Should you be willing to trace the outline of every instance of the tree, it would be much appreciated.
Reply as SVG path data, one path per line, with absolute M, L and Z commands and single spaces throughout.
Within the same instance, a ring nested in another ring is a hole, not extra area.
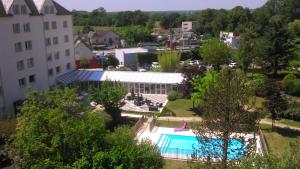
M 103 66 L 104 70 L 105 69 L 109 66 L 111 66 L 115 67 L 119 65 L 119 61 L 115 56 L 109 55 L 108 57 L 107 55 L 107 59 L 104 61 Z
M 207 94 L 208 90 L 209 87 L 215 85 L 217 76 L 218 75 L 216 71 L 211 70 L 203 77 L 199 76 L 199 75 L 194 78 L 192 83 L 194 92 L 192 94 L 192 99 L 196 104 L 201 105 L 202 102 L 204 98 Z
M 158 61 L 162 70 L 162 71 L 167 72 L 174 72 L 176 70 L 176 66 L 179 64 L 180 58 L 180 52 L 174 51 L 165 51 L 163 52 L 158 52 Z
M 115 128 L 115 132 L 110 132 L 106 129 L 105 120 L 102 112 L 98 112 L 92 111 L 83 106 L 82 100 L 77 99 L 75 90 L 67 89 L 57 89 L 40 93 L 36 92 L 30 93 L 25 102 L 22 108 L 21 113 L 17 120 L 17 130 L 13 142 L 10 146 L 14 156 L 14 161 L 18 168 L 77 168 L 81 169 L 88 168 L 97 168 L 113 169 L 122 166 L 129 169 L 140 168 L 147 168 L 160 169 L 163 165 L 163 160 L 159 153 L 159 150 L 150 144 L 145 142 L 138 143 L 131 129 L 127 127 Z
M 242 34 L 242 37 L 241 42 L 238 48 L 237 55 L 237 60 L 241 66 L 244 72 L 247 72 L 249 68 L 250 68 L 252 64 L 256 65 L 260 65 L 264 67 L 266 66 L 262 60 L 268 56 L 268 49 L 270 49 L 270 45 L 268 41 L 264 38 L 260 38 L 256 37 L 258 36 L 254 31 L 250 30 L 249 29 L 246 33 Z
M 91 87 L 89 89 L 89 93 L 91 93 L 90 98 L 90 100 L 92 100 L 103 105 L 107 113 L 112 117 L 114 125 L 118 123 L 121 117 L 120 103 L 121 99 L 123 99 L 127 93 L 126 89 L 118 85 L 117 82 L 103 81 L 105 82 L 102 82 L 101 86 L 97 88 Z M 115 83 L 115 85 L 111 85 L 114 83 Z
M 202 146 L 200 148 L 196 148 L 194 158 L 196 159 L 201 158 L 198 156 L 204 154 L 209 162 L 212 158 L 221 159 L 222 168 L 227 168 L 228 156 L 233 156 L 238 158 L 253 153 L 253 150 L 255 141 L 255 137 L 246 139 L 245 135 L 248 133 L 256 132 L 258 128 L 258 114 L 249 110 L 251 110 L 251 105 L 250 98 L 252 95 L 252 88 L 247 81 L 244 74 L 239 71 L 228 68 L 224 68 L 217 77 L 215 84 L 209 86 L 206 93 L 203 98 L 201 103 L 203 108 L 203 120 L 195 132 L 197 139 Z M 229 147 L 234 139 L 239 140 L 241 146 L 231 147 L 229 152 Z M 212 141 L 215 139 L 219 139 L 221 141 Z
M 279 69 L 284 68 L 288 65 L 288 61 L 292 58 L 292 56 L 289 50 L 290 49 L 292 48 L 292 44 L 289 42 L 289 38 L 284 17 L 280 15 L 275 15 L 277 16 L 273 16 L 270 20 L 268 32 L 267 31 L 266 36 L 268 39 L 272 44 L 268 54 L 268 57 L 265 58 L 265 63 L 269 64 L 272 71 L 273 76 L 276 76 Z
M 300 20 L 296 20 L 294 21 L 289 23 L 288 26 L 288 33 L 293 37 L 299 37 L 300 35 Z
M 201 47 L 200 48 L 200 54 L 202 57 L 204 62 L 214 65 L 218 70 L 222 64 L 228 64 L 230 60 L 232 57 L 232 51 L 230 47 L 226 44 L 218 39 L 214 39 L 210 40 Z
M 88 33 L 95 30 L 94 29 L 94 28 L 89 25 L 87 25 L 82 28 L 82 33 Z
M 265 82 L 267 83 L 266 85 L 268 88 L 270 95 L 267 95 L 266 100 L 267 98 L 267 102 L 265 104 L 266 108 L 268 109 L 271 114 L 272 120 L 272 131 L 274 128 L 275 121 L 278 117 L 278 114 L 287 109 L 288 107 L 288 103 L 282 96 L 279 88 L 275 81 L 271 79 L 269 79 Z
M 184 97 L 186 97 L 190 98 L 193 90 L 192 83 L 195 77 L 198 76 L 202 77 L 204 74 L 206 70 L 206 68 L 202 67 L 197 66 L 199 65 L 190 65 L 184 64 L 183 66 L 179 66 L 179 69 L 178 67 L 177 72 L 181 72 L 184 78 L 184 79 L 181 85 L 183 92 Z

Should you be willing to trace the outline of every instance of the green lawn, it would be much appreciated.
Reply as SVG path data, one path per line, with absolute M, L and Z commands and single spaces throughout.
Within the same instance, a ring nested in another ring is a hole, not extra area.
M 163 169 L 188 169 L 189 167 L 189 166 L 186 161 L 170 160 L 165 160 L 165 165 Z
M 291 120 L 287 119 L 281 119 L 279 122 L 283 124 L 285 124 L 291 126 L 300 128 L 300 122 L 298 121 Z
M 289 151 L 290 146 L 289 145 L 290 142 L 299 141 L 300 141 L 300 132 L 294 131 L 289 129 L 277 128 L 276 128 L 273 133 L 271 130 L 271 126 L 269 125 L 261 125 L 266 142 L 268 148 L 270 153 L 277 156 L 281 156 L 281 155 L 285 154 L 286 151 Z
M 174 101 L 169 101 L 166 106 L 167 109 L 175 113 L 176 116 L 181 117 L 186 117 L 197 116 L 197 115 L 195 111 L 193 111 L 193 104 L 192 100 L 188 99 L 178 99 Z
M 176 128 L 180 127 L 183 123 L 184 122 L 172 121 L 165 121 L 159 120 L 156 122 L 156 126 L 163 127 Z M 189 128 L 194 128 L 197 124 L 198 123 L 187 122 Z

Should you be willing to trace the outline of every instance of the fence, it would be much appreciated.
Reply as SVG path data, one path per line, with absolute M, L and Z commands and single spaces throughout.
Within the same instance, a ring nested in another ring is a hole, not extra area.
M 136 134 L 140 128 L 146 120 L 146 117 L 143 115 L 132 128 L 133 132 Z
M 259 130 L 258 134 L 259 132 L 259 135 L 261 144 L 263 152 L 263 154 L 268 155 L 268 150 L 265 139 L 264 138 L 263 134 L 261 130 Z
M 186 160 L 190 160 L 192 159 L 192 155 L 194 152 L 194 150 L 190 149 L 183 149 L 175 148 L 161 147 L 157 147 L 160 149 L 161 155 L 165 158 L 169 159 Z

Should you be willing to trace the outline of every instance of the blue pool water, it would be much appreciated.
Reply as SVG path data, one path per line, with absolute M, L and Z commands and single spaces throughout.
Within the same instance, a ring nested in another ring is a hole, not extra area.
M 201 150 L 197 152 L 197 156 L 200 157 L 205 157 L 209 155 L 219 159 L 222 155 L 222 141 L 219 139 L 210 139 L 209 141 L 201 142 L 199 143 L 196 137 L 194 136 L 171 135 L 169 135 L 171 134 L 162 134 L 157 142 L 158 147 L 160 148 L 161 153 L 175 154 L 190 155 L 194 154 L 196 149 Z M 241 141 L 236 139 L 232 139 L 229 143 L 228 151 L 228 158 L 231 159 L 239 159 L 244 155 L 246 151 L 245 144 Z

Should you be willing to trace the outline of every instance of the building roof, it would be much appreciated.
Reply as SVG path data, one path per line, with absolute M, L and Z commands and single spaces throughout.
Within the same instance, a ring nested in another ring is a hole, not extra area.
M 120 49 L 115 49 L 115 52 L 122 52 L 126 54 L 137 53 L 147 53 L 148 51 L 148 49 L 142 48 L 124 48 Z
M 70 72 L 58 77 L 56 80 L 66 85 L 76 81 L 107 81 L 105 80 L 112 81 L 116 81 L 130 83 L 143 83 L 164 84 L 179 84 L 183 81 L 183 77 L 181 73 L 172 73 L 150 72 L 144 72 L 122 71 L 110 71 L 88 70 L 76 70 L 71 72 Z
M 31 12 L 30 15 L 36 15 L 34 16 L 40 15 L 40 11 L 45 1 L 46 0 L 24 0 Z M 0 17 L 4 17 L 9 16 L 8 12 L 12 5 L 14 0 L 0 0 Z M 53 0 L 50 0 L 53 2 L 54 6 L 55 7 L 57 11 L 57 15 L 71 15 L 71 12 L 70 12 L 66 9 Z
M 74 46 L 75 48 L 79 46 L 79 44 L 83 44 L 84 45 L 91 50 L 93 50 L 92 46 L 87 43 L 83 40 L 82 41 L 79 37 L 79 39 L 75 41 L 75 45 Z
M 113 33 L 117 35 L 118 35 L 118 34 L 110 30 L 96 30 L 93 35 L 93 36 L 100 37 L 101 37 L 109 33 Z

